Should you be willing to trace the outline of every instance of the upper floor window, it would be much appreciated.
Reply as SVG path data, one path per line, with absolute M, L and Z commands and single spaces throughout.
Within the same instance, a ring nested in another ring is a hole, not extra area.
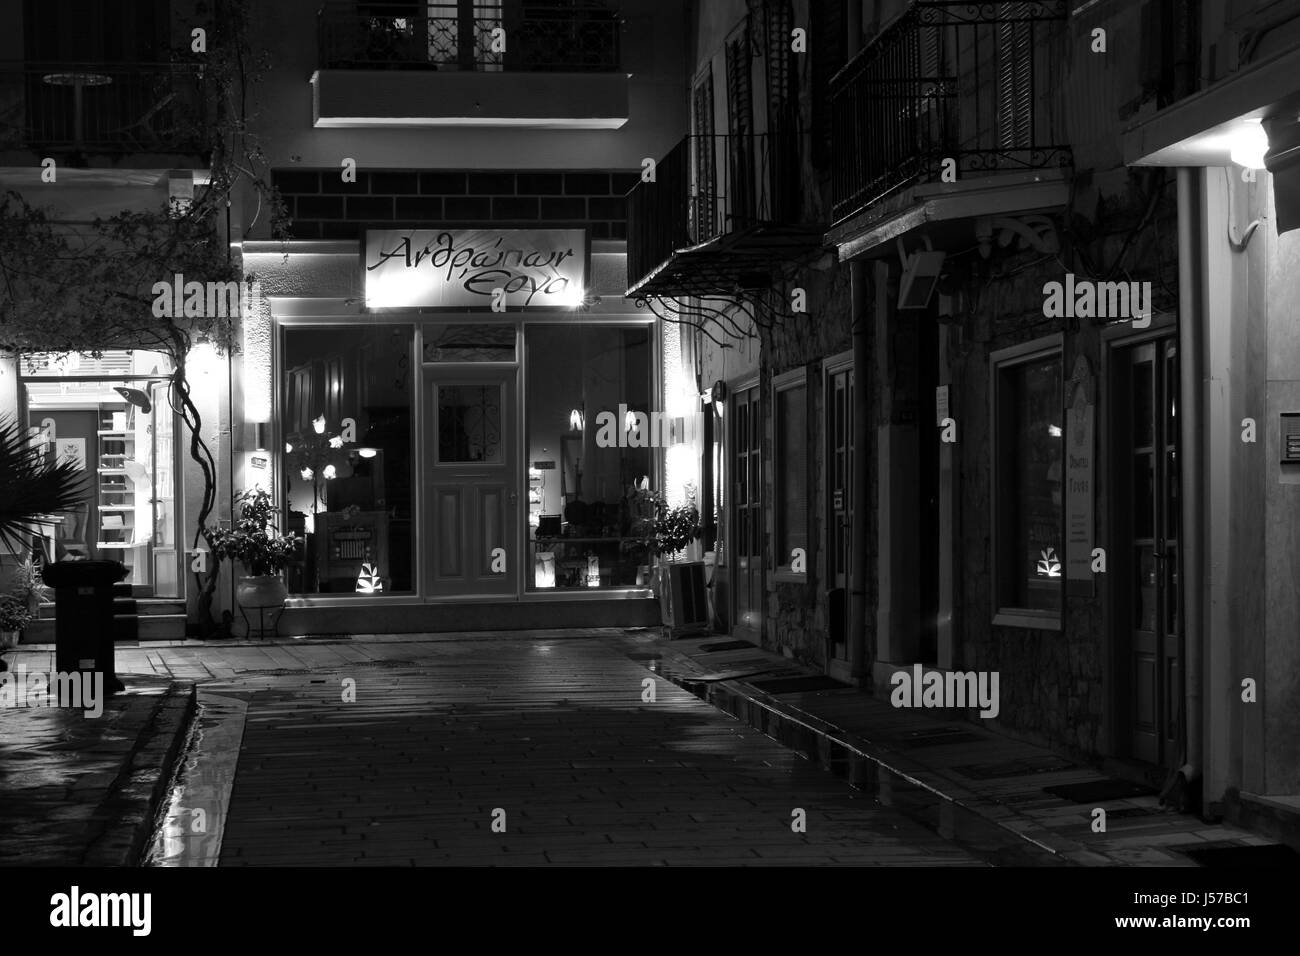
M 319 12 L 321 66 L 328 68 L 455 70 L 464 71 L 519 71 L 596 72 L 617 70 L 620 62 L 620 25 L 617 15 L 596 0 L 552 0 L 543 4 L 511 0 L 388 0 L 384 2 L 329 1 Z

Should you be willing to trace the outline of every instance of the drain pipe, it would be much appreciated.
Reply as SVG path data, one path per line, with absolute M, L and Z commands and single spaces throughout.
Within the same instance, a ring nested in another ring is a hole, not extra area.
M 1178 256 L 1180 261 L 1178 342 L 1180 375 L 1180 456 L 1184 464 L 1181 470 L 1183 580 L 1191 585 L 1182 587 L 1183 611 L 1182 657 L 1185 677 L 1184 762 L 1170 786 L 1192 789 L 1200 777 L 1203 760 L 1202 660 L 1205 630 L 1204 605 L 1204 543 L 1202 463 L 1203 459 L 1201 394 L 1203 381 L 1205 304 L 1200 293 L 1203 269 L 1199 239 L 1204 212 L 1196 196 L 1200 171 L 1184 167 L 1177 169 Z
M 867 530 L 869 509 L 867 476 L 869 464 L 868 447 L 868 415 L 870 407 L 868 382 L 869 356 L 867 331 L 869 291 L 866 264 L 862 261 L 850 262 L 852 340 L 854 376 L 853 439 L 853 467 L 851 537 L 852 556 L 847 620 L 850 675 L 860 686 L 868 681 L 866 634 L 866 586 L 869 555 Z
M 851 565 L 847 614 L 847 646 L 851 679 L 860 686 L 871 683 L 868 677 L 866 635 L 866 586 L 869 555 L 868 546 L 868 513 L 867 478 L 869 465 L 868 446 L 868 414 L 870 409 L 868 381 L 869 358 L 868 336 L 868 309 L 869 293 L 866 263 L 862 261 L 849 262 L 851 285 L 851 320 L 854 379 L 852 487 L 850 491 L 852 511 L 851 528 Z M 848 34 L 847 57 L 850 61 L 860 53 L 863 46 L 862 3 L 848 3 L 846 29 Z

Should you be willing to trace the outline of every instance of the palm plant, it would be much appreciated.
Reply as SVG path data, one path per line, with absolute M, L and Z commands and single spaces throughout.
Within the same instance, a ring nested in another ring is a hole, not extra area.
M 43 446 L 31 442 L 15 419 L 7 416 L 0 419 L 0 540 L 10 552 L 22 554 L 29 550 L 29 537 L 37 532 L 37 519 L 43 515 L 71 510 L 79 504 L 86 492 L 85 479 L 73 462 L 54 463 L 47 461 Z

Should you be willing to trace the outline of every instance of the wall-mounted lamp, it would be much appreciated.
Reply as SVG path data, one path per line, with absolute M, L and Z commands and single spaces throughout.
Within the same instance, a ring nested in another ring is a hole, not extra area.
M 1234 132 L 1230 153 L 1231 160 L 1238 165 L 1251 169 L 1260 170 L 1265 169 L 1265 156 L 1269 149 L 1269 138 L 1259 118 L 1243 120 L 1241 126 Z
M 255 441 L 254 448 L 258 451 L 266 451 L 270 442 L 270 427 L 268 422 L 259 422 L 255 424 Z
M 323 414 L 312 420 L 312 425 L 316 434 L 323 434 L 326 426 L 326 421 Z
M 925 251 L 917 251 L 908 255 L 901 239 L 896 242 L 903 270 L 899 286 L 899 296 L 897 305 L 899 309 L 923 309 L 927 307 L 938 283 L 946 252 L 933 250 L 929 236 L 925 236 Z
M 582 431 L 585 426 L 585 415 L 582 407 L 576 407 L 571 410 L 569 421 L 571 431 Z
M 126 387 L 114 387 L 114 391 L 118 392 L 128 403 L 137 407 L 146 414 L 152 412 L 152 405 L 146 392 L 138 388 Z

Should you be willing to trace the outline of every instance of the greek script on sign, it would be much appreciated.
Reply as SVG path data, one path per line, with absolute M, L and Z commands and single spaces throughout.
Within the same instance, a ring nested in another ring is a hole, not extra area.
M 581 303 L 586 293 L 586 231 L 579 229 L 531 230 L 449 229 L 441 230 L 367 230 L 365 241 L 365 292 L 367 308 L 490 308 L 503 297 L 506 308 L 572 307 Z

